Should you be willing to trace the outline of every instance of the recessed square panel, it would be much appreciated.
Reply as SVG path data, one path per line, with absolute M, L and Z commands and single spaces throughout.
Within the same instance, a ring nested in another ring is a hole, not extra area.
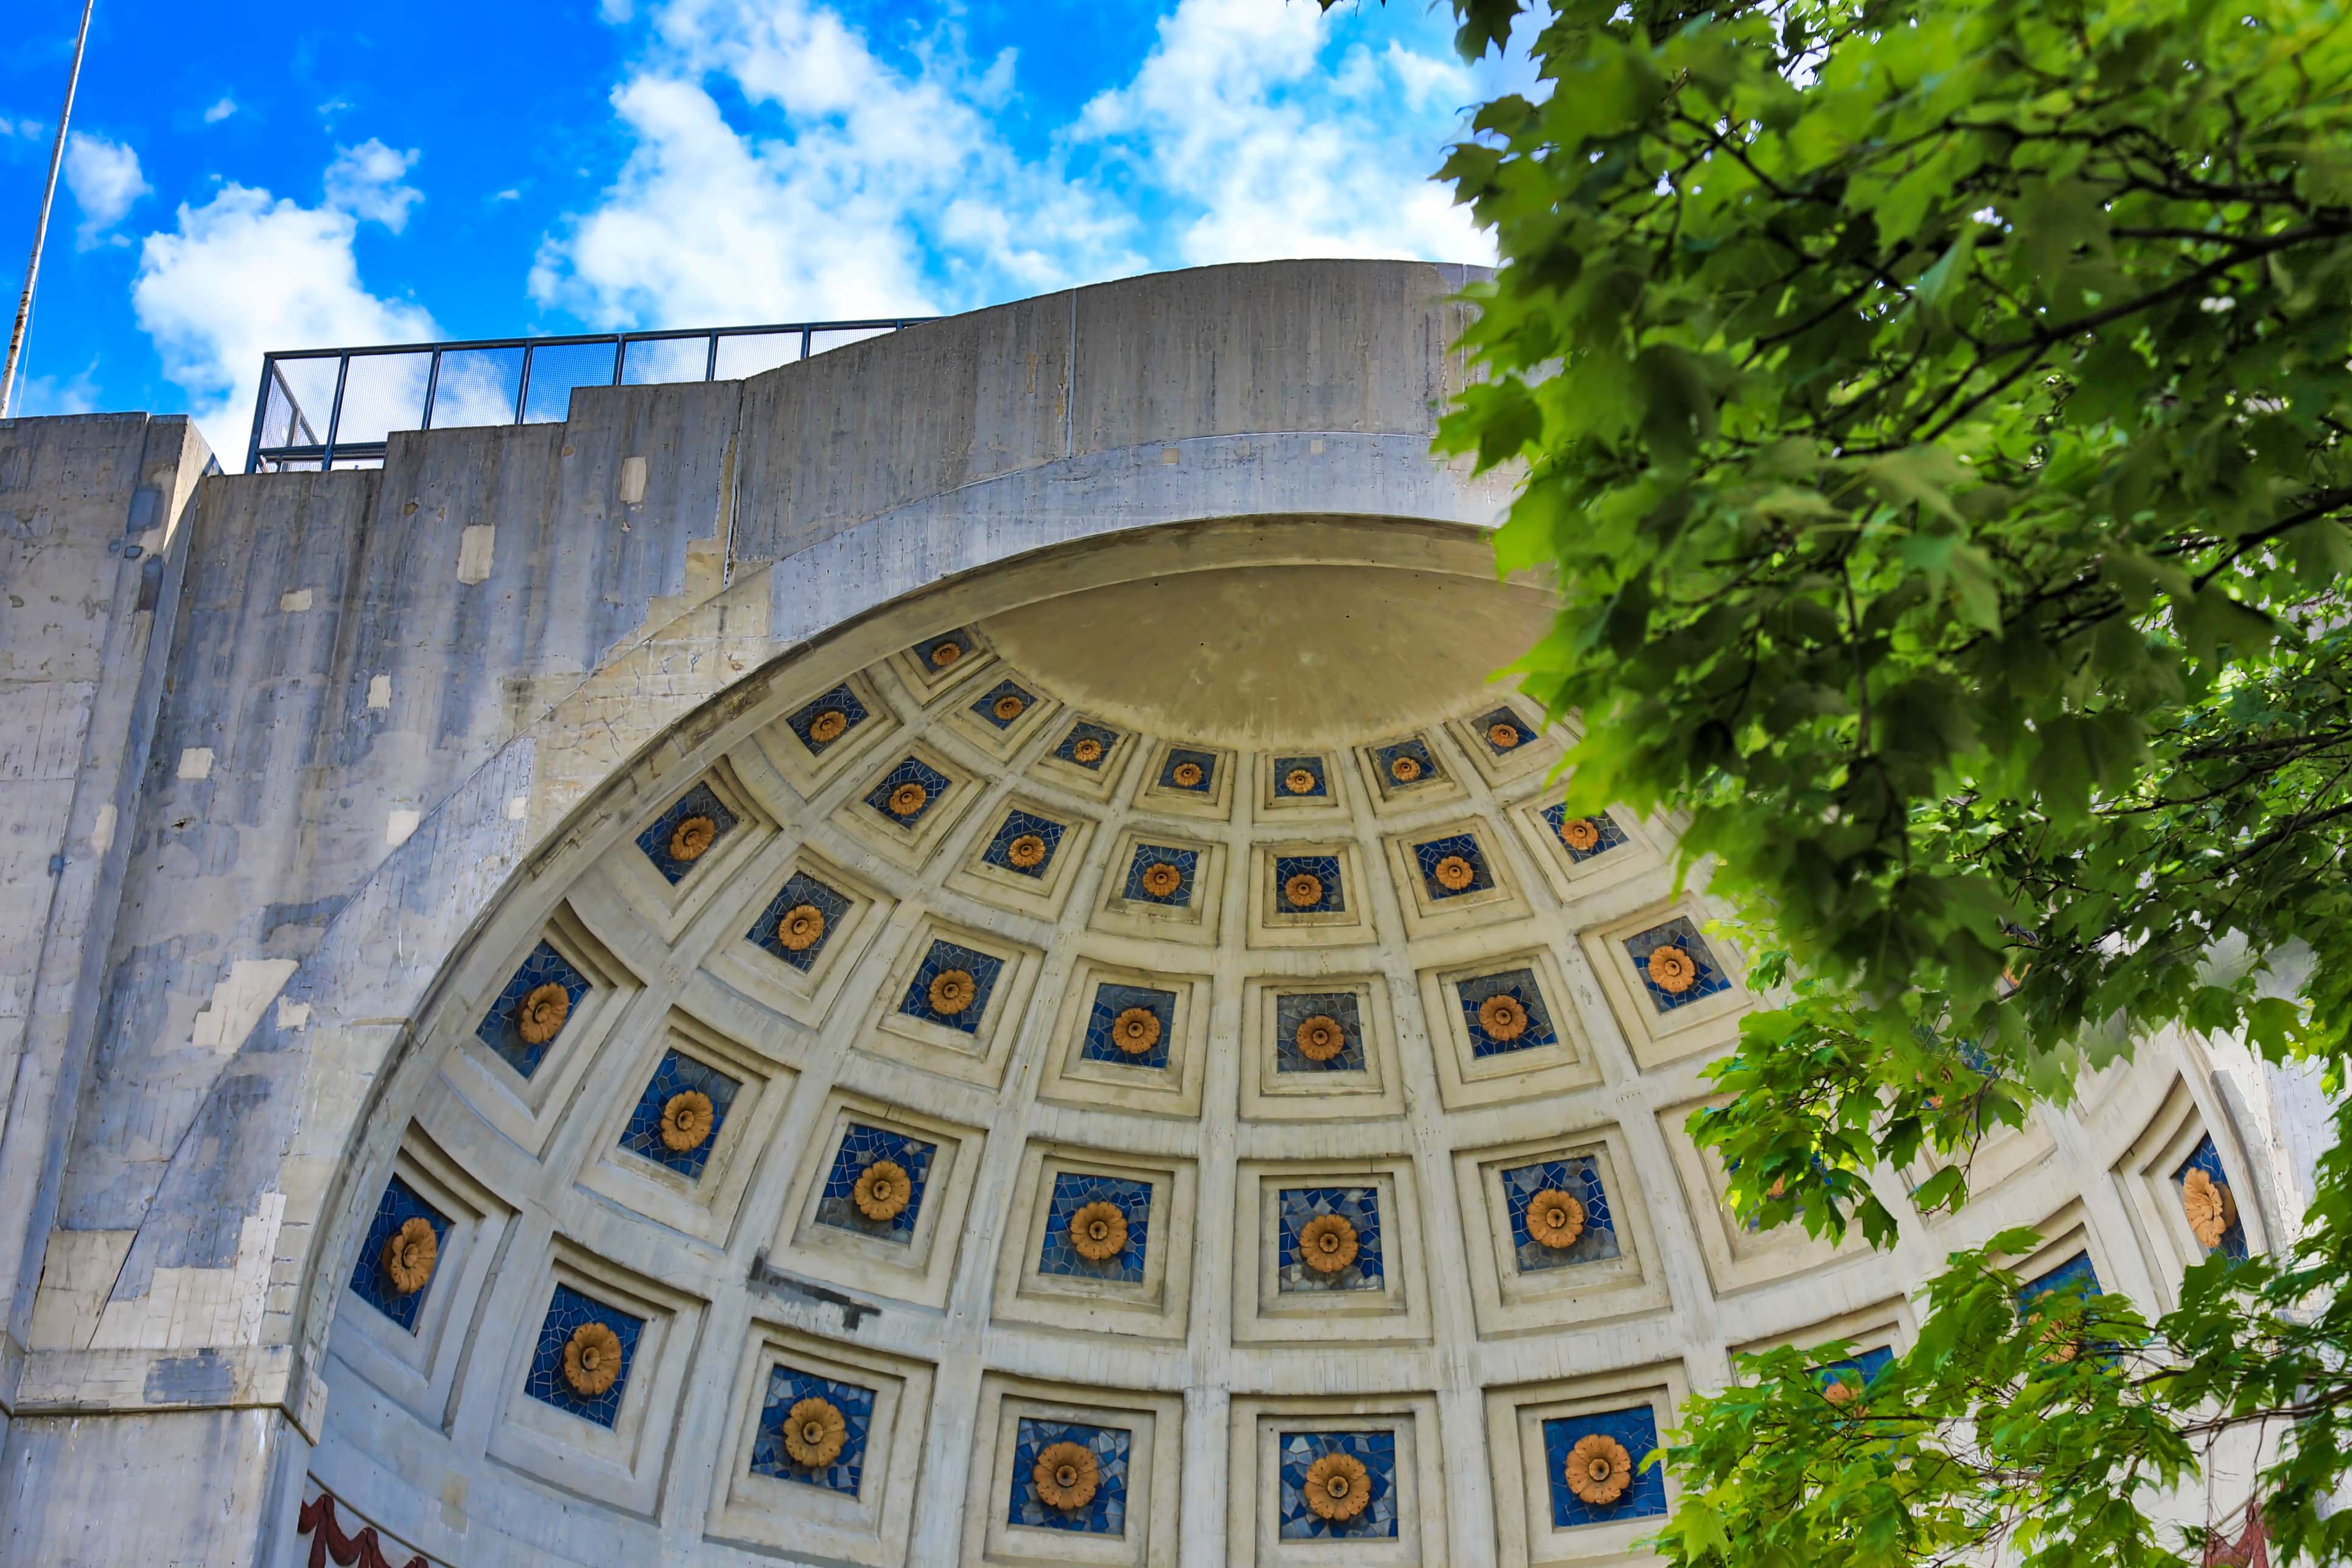
M 521 1078 L 531 1079 L 589 995 L 590 980 L 544 938 L 525 957 L 476 1027 L 476 1037 Z
M 835 1380 L 784 1363 L 771 1366 L 750 1467 L 753 1473 L 854 1497 L 861 1490 L 875 1409 L 875 1389 Z
M 1654 1068 L 1738 1038 L 1738 1017 L 1749 1005 L 1741 963 L 1726 936 L 1701 930 L 1710 918 L 1694 900 L 1686 899 L 1672 905 L 1657 906 L 1601 928 L 1580 932 L 1580 940 L 1642 1068 Z
M 1234 784 L 1235 760 L 1230 752 L 1181 741 L 1161 742 L 1151 752 L 1136 794 L 1136 804 L 1149 811 L 1180 816 L 1224 817 L 1230 815 Z
M 1319 980 L 1265 977 L 1251 980 L 1244 1009 L 1245 1059 L 1240 1078 L 1242 1115 L 1262 1121 L 1360 1120 L 1402 1114 L 1402 1100 L 1394 1058 L 1387 980 L 1376 975 L 1346 975 Z
M 1213 942 L 1222 902 L 1223 847 L 1151 826 L 1130 826 L 1118 837 L 1106 869 L 1092 923 L 1098 929 L 1131 935 L 1203 943 Z
M 1255 844 L 1251 850 L 1250 920 L 1252 945 L 1265 947 L 1337 944 L 1371 940 L 1372 926 L 1362 864 L 1353 841 Z
M 812 762 L 821 760 L 828 752 L 842 745 L 860 727 L 872 719 L 872 710 L 846 681 L 814 699 L 787 717 L 784 723 Z
M 815 1208 L 817 1223 L 899 1247 L 909 1246 L 916 1235 L 937 1143 L 852 1119 L 835 1151 Z
M 964 1217 L 983 1139 L 979 1130 L 836 1089 L 801 1152 L 775 1252 L 777 1268 L 793 1276 L 817 1278 L 845 1289 L 935 1307 L 942 1305 L 965 1227 Z
M 1647 1560 L 1640 1547 L 1672 1507 L 1675 1492 L 1664 1467 L 1644 1467 L 1673 1422 L 1686 1386 L 1679 1367 L 1665 1364 L 1488 1390 L 1486 1398 L 1500 1560 L 1510 1568 L 1628 1564 Z
M 1256 758 L 1257 777 L 1256 805 L 1260 818 L 1313 819 L 1318 816 L 1344 817 L 1349 804 L 1338 759 L 1328 752 L 1265 752 Z
M 564 1284 L 558 1284 L 545 1314 L 525 1382 L 525 1392 L 535 1400 L 608 1429 L 615 1426 L 626 1390 L 629 1369 L 646 1321 Z
M 1129 1339 L 1181 1341 L 1189 1317 L 1194 1178 L 1192 1162 L 1127 1151 L 1098 1150 L 1039 1142 L 1026 1148 L 998 1260 L 995 1315 L 1002 1320 L 1062 1331 L 1107 1332 Z
M 1393 1430 L 1321 1430 L 1283 1431 L 1277 1435 L 1279 1518 L 1278 1536 L 1283 1540 L 1336 1542 L 1395 1540 L 1399 1536 L 1397 1443 Z
M 738 825 L 738 818 L 706 784 L 698 784 L 638 835 L 636 844 L 655 868 L 672 885 L 681 882 Z
M 854 674 L 797 705 L 781 721 L 758 731 L 754 743 L 758 756 L 772 766 L 786 784 L 804 798 L 816 795 L 873 751 L 887 745 L 901 725 L 867 673 Z
M 1559 760 L 1564 745 L 1580 737 L 1575 725 L 1564 724 L 1547 731 L 1538 706 L 1514 696 L 1446 722 L 1445 730 L 1475 771 L 1491 786 L 1517 785 L 1540 777 Z
M 362 1240 L 350 1282 L 351 1291 L 404 1331 L 414 1333 L 452 1226 L 452 1219 L 424 1198 L 409 1182 L 395 1174 L 386 1186 Z
M 1393 1394 L 1381 1396 L 1276 1397 L 1239 1394 L 1232 1402 L 1229 1451 L 1232 1471 L 1225 1562 L 1265 1568 L 1310 1568 L 1316 1564 L 1345 1564 L 1347 1568 L 1436 1568 L 1449 1561 L 1445 1486 L 1434 1403 L 1427 1394 Z
M 1433 735 L 1417 732 L 1359 748 L 1356 753 L 1370 787 L 1370 798 L 1385 812 L 1403 812 L 1461 799 L 1467 792 Z
M 891 658 L 890 667 L 919 701 L 927 704 L 961 682 L 979 680 L 981 673 L 997 661 L 988 644 L 968 626 L 942 630 L 923 637 Z
M 744 938 L 800 973 L 810 974 L 841 931 L 853 904 L 849 896 L 808 870 L 796 868 L 764 907 Z
M 1340 1164 L 1311 1162 L 1244 1163 L 1237 1182 L 1234 1338 L 1237 1342 L 1419 1343 L 1429 1338 L 1428 1303 L 1412 1161 L 1399 1155 L 1361 1158 Z M 1237 1261 L 1255 1258 L 1255 1274 Z
M 619 1146 L 625 1152 L 693 1180 L 700 1178 L 741 1086 L 740 1080 L 690 1055 L 674 1048 L 666 1050 L 640 1096 L 621 1135 Z
M 992 1086 L 1003 1075 L 1041 965 L 1041 955 L 982 928 L 923 919 L 915 924 L 879 994 L 870 1025 L 857 1038 L 856 1048 L 964 1081 Z
M 1082 716 L 1055 718 L 1052 728 L 1055 739 L 1031 768 L 1034 774 L 1096 801 L 1107 800 L 1118 784 L 1138 742 L 1135 734 L 1101 721 Z
M 1449 1109 L 1502 1102 L 1586 1087 L 1601 1081 L 1601 1068 L 1571 1004 L 1558 960 L 1549 947 L 1508 952 L 1473 964 L 1423 973 L 1423 1003 L 1434 1039 L 1441 1089 Z
M 983 1379 L 973 1439 L 976 1448 L 965 1495 L 962 1563 L 1034 1567 L 1068 1564 L 1095 1568 L 1139 1568 L 1177 1561 L 1177 1474 L 1181 1458 L 1181 1396 L 1076 1384 L 1066 1386 L 991 1373 Z
M 1455 1174 L 1471 1268 L 1469 1281 L 1482 1336 L 1588 1330 L 1633 1313 L 1663 1310 L 1669 1303 L 1640 1185 L 1618 1131 L 1606 1127 L 1456 1153 Z
M 1207 976 L 1136 969 L 1081 954 L 1057 987 L 1060 1002 L 1038 1091 L 1041 1098 L 1066 1105 L 1189 1118 L 1199 1114 L 1209 1007 L 1209 982 Z
M 1386 839 L 1387 860 L 1402 896 L 1401 900 L 1409 932 L 1417 938 L 1523 919 L 1530 912 L 1519 891 L 1517 874 L 1506 859 L 1501 846 L 1486 822 L 1473 818 L 1437 825 Z

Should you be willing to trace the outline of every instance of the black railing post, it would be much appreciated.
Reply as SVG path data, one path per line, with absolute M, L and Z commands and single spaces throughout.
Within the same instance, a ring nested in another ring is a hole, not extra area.
M 430 430 L 437 391 L 437 383 L 444 352 L 436 347 L 432 353 L 429 363 L 427 385 L 425 389 L 420 426 L 420 430 Z
M 320 472 L 331 471 L 340 425 L 340 419 L 351 361 L 351 354 L 346 353 L 339 356 L 337 375 L 328 429 L 322 451 Z
M 265 354 L 253 422 L 246 473 L 250 474 L 259 472 L 260 454 L 275 361 L 275 355 Z

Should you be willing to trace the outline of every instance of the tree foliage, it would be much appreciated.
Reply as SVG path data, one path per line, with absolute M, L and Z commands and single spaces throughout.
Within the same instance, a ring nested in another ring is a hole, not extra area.
M 1468 53 L 1530 35 L 1540 89 L 1486 103 L 1444 173 L 1496 237 L 1502 261 L 1465 340 L 1483 374 L 1444 424 L 1443 445 L 1527 475 L 1497 545 L 1503 566 L 1553 574 L 1561 612 L 1523 668 L 1528 689 L 1585 726 L 1568 784 L 1571 805 L 1686 810 L 1685 847 L 1768 950 L 1757 978 L 1782 987 L 1717 1074 L 1730 1101 L 1694 1126 L 1732 1170 L 1735 1202 L 1765 1222 L 1890 1241 L 1899 1213 L 1961 1205 L 1977 1142 L 2156 1028 L 2234 1033 L 2270 1055 L 2352 1064 L 2352 20 L 2335 0 L 1573 0 L 1523 19 L 1521 0 L 1454 0 Z M 2352 1553 L 2352 1518 L 2321 1519 L 2316 1501 L 2351 1465 L 2352 1328 L 2333 1298 L 2352 1256 L 2352 1173 L 2336 1154 L 2294 1257 L 2192 1269 L 2181 1308 L 2151 1325 L 2105 1300 L 2107 1351 L 2052 1369 L 2033 1354 L 1997 1247 L 1955 1258 L 1920 1336 L 1857 1415 L 1832 1410 L 1793 1352 L 1690 1409 L 1667 1553 L 1675 1563 L 1923 1563 L 1999 1542 L 2031 1564 L 2169 1563 L 2200 1544 L 2151 1525 L 2143 1505 L 2221 1431 L 2262 1427 L 2282 1440 L 2259 1490 L 2277 1545 L 2328 1560 Z M 1903 1203 L 1885 1173 L 1922 1159 L 1942 1168 Z

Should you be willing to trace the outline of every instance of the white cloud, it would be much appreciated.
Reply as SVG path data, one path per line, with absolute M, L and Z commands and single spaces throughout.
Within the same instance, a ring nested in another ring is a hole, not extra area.
M 325 175 L 327 201 L 364 219 L 379 222 L 395 234 L 404 229 L 410 209 L 424 198 L 421 192 L 404 183 L 404 177 L 419 157 L 417 150 L 396 151 L 374 137 L 353 147 L 340 147 Z
M 10 412 L 20 416 L 67 416 L 95 412 L 100 407 L 96 382 L 97 360 L 93 360 L 79 372 L 68 377 L 20 374 Z
M 205 110 L 202 118 L 205 124 L 218 123 L 237 112 L 239 107 L 231 97 L 225 95 Z
M 78 248 L 87 250 L 105 242 L 109 231 L 127 214 L 133 203 L 152 191 L 142 176 L 135 150 L 94 134 L 76 131 L 68 136 L 64 170 L 67 184 L 84 216 L 77 233 Z

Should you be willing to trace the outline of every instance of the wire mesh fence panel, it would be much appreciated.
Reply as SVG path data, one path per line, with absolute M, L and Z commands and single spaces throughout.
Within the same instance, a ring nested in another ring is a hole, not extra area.
M 659 384 L 698 382 L 706 378 L 710 343 L 709 333 L 673 339 L 631 341 L 625 344 L 622 382 L 626 384 Z
M 813 355 L 888 333 L 893 328 L 884 326 L 814 331 L 811 335 L 810 352 Z
M 613 381 L 619 343 L 609 342 L 601 343 L 535 345 L 531 349 L 529 394 L 524 416 L 525 423 L 562 422 L 568 416 L 571 395 L 575 387 L 609 385 Z
M 723 380 L 742 379 L 800 359 L 802 333 L 798 329 L 767 333 L 730 334 L 720 338 L 716 378 Z
M 521 347 L 444 352 L 433 401 L 431 428 L 445 428 L 513 424 L 523 355 Z
M 393 430 L 420 430 L 432 354 L 428 352 L 362 355 L 352 357 L 345 377 L 332 438 L 337 446 L 383 443 Z

